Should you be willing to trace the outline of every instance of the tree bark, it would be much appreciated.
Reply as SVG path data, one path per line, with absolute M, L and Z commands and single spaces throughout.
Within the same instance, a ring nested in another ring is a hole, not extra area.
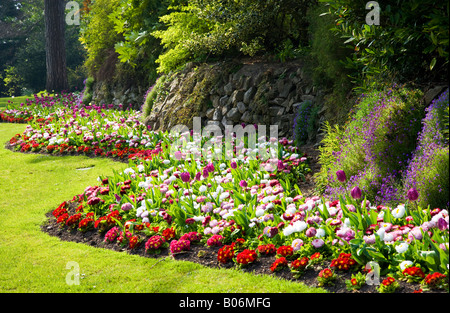
M 46 65 L 47 69 L 46 88 L 48 92 L 60 92 L 68 89 L 68 84 L 66 62 L 65 33 L 65 0 L 44 0 L 45 28 L 46 50 Z

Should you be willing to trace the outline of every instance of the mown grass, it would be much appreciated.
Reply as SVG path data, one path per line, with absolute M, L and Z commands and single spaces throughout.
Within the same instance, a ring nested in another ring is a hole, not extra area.
M 268 276 L 258 276 L 234 270 L 216 269 L 207 268 L 195 263 L 165 259 L 161 261 L 71 242 L 64 242 L 41 231 L 40 227 L 46 220 L 45 214 L 63 202 L 84 191 L 87 186 L 97 184 L 97 178 L 100 174 L 107 175 L 114 170 L 124 169 L 126 165 L 105 159 L 92 159 L 85 157 L 60 157 L 15 153 L 6 149 L 2 146 L 14 135 L 23 131 L 26 126 L 14 124 L 0 124 L 0 211 L 0 292 L 7 293 L 19 292 L 23 293 L 40 292 L 46 293 L 89 292 L 121 293 L 136 292 L 161 293 L 306 293 L 326 292 L 322 289 L 309 288 L 300 283 L 290 282 Z M 80 285 L 70 285 L 66 283 L 66 276 L 71 277 L 72 267 L 66 268 L 69 262 L 78 262 L 80 273 Z M 92 169 L 80 171 L 76 168 L 94 167 Z
M 7 106 L 8 105 L 8 101 L 10 101 L 16 106 L 22 104 L 20 103 L 25 103 L 27 99 L 34 99 L 34 95 L 29 95 L 27 96 L 7 97 L 1 97 L 0 100 L 0 109 L 5 109 Z M 47 94 L 47 92 L 43 91 L 40 92 L 36 94 L 40 95 L 39 96 L 43 94 Z
M 10 101 L 14 103 L 16 105 L 22 103 L 24 103 L 28 98 L 32 98 L 28 96 L 21 96 L 19 97 L 13 97 L 15 98 L 10 97 L 6 97 L 0 98 L 0 109 L 2 109 L 6 108 L 9 102 L 7 101 Z

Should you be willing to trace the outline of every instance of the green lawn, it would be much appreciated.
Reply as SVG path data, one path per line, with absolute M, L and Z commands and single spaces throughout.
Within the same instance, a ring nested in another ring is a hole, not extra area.
M 7 107 L 8 101 L 12 101 L 14 105 L 20 105 L 21 103 L 25 103 L 27 99 L 34 99 L 34 95 L 30 95 L 32 96 L 19 96 L 12 98 L 14 97 L 4 97 L 0 98 L 0 109 L 3 109 Z M 47 92 L 39 92 L 38 95 L 42 95 L 40 94 L 45 93 Z
M 10 97 L 6 97 L 0 98 L 0 109 L 4 109 L 8 105 L 8 101 L 12 101 L 15 105 L 22 103 L 23 103 L 27 100 L 25 99 L 31 98 L 28 96 L 23 96 L 19 97 L 13 97 L 15 98 Z
M 23 131 L 26 126 L 14 124 L 0 124 L 0 267 L 0 292 L 19 292 L 23 293 L 38 292 L 152 292 L 175 293 L 194 292 L 235 293 L 293 293 L 326 292 L 322 289 L 310 289 L 299 283 L 289 282 L 269 276 L 262 277 L 233 270 L 222 270 L 207 268 L 195 263 L 167 259 L 157 264 L 156 260 L 70 242 L 65 242 L 41 232 L 40 227 L 46 220 L 45 214 L 63 202 L 82 192 L 89 185 L 97 184 L 97 177 L 102 174 L 112 173 L 112 169 L 119 170 L 125 168 L 123 164 L 104 159 L 92 159 L 84 157 L 59 157 L 14 153 L 4 148 L 4 144 L 15 134 Z M 75 262 L 80 266 L 80 285 L 70 285 L 66 283 L 66 278 L 74 268 L 66 268 L 68 262 Z M 75 169 L 92 166 L 91 170 L 79 171 Z

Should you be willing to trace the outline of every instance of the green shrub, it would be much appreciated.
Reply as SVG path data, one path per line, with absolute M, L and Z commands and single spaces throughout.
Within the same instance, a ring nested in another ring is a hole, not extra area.
M 282 62 L 283 62 L 287 61 L 291 59 L 295 59 L 299 57 L 304 53 L 306 49 L 302 49 L 302 47 L 297 47 L 296 49 L 291 39 L 288 38 L 280 44 L 280 48 L 276 50 L 275 58 Z M 247 53 L 245 50 L 244 53 L 251 55 L 251 53 Z M 258 48 L 254 48 L 254 50 L 258 51 Z
M 334 18 L 330 15 L 324 15 L 323 13 L 328 11 L 327 7 L 324 3 L 320 3 L 310 8 L 307 13 L 309 41 L 309 50 L 303 57 L 308 62 L 305 62 L 305 72 L 311 77 L 313 84 L 325 93 L 323 100 L 323 106 L 329 108 L 325 112 L 325 118 L 333 124 L 337 123 L 341 125 L 346 121 L 348 113 L 352 108 L 354 104 L 352 100 L 352 89 L 354 86 L 348 76 L 352 73 L 350 69 L 346 68 L 343 62 L 346 58 L 352 56 L 353 49 L 347 47 L 341 37 L 331 30 L 335 25 Z
M 10 96 L 20 96 L 21 94 L 22 85 L 23 79 L 18 72 L 16 67 L 12 66 L 8 66 L 5 70 L 4 72 L 4 76 L 3 81 L 5 86 L 7 90 L 7 94 Z
M 81 91 L 83 88 L 83 82 L 86 76 L 87 76 L 87 72 L 83 65 L 79 65 L 73 69 L 69 68 L 67 69 L 68 71 L 68 79 L 69 85 L 71 88 L 71 90 L 75 90 Z
M 328 174 L 329 170 L 333 167 L 335 160 L 335 155 L 336 151 L 340 151 L 341 147 L 340 143 L 344 136 L 345 130 L 337 124 L 332 125 L 326 120 L 322 127 L 322 131 L 326 134 L 325 135 L 321 142 L 323 144 L 318 147 L 320 153 L 318 158 L 318 162 L 321 166 L 321 170 L 314 174 L 314 179 L 316 186 L 317 191 L 321 194 L 324 192 L 328 184 Z
M 93 87 L 94 83 L 94 78 L 92 77 L 88 77 L 86 80 L 86 89 L 89 91 L 91 91 Z
M 83 97 L 83 99 L 82 103 L 85 105 L 89 105 L 91 102 L 93 98 L 93 94 L 91 93 L 85 93 Z
M 169 1 L 165 0 L 143 0 L 139 1 L 131 0 L 120 0 L 119 4 L 109 16 L 114 25 L 114 30 L 121 38 L 115 43 L 114 47 L 120 62 L 125 63 L 135 71 L 144 72 L 146 82 L 152 82 L 156 81 L 157 77 L 156 69 L 157 65 L 155 62 L 162 50 L 159 40 L 150 34 L 163 26 L 159 21 L 159 17 L 167 14 L 168 10 Z
M 171 13 L 160 18 L 161 22 L 167 26 L 167 29 L 154 31 L 152 35 L 160 40 L 165 50 L 156 61 L 159 65 L 158 72 L 165 73 L 178 69 L 190 60 L 194 59 L 203 53 L 195 54 L 192 50 L 187 47 L 186 43 L 194 36 L 211 31 L 211 23 L 199 18 L 197 14 L 197 10 L 192 5 L 184 7 L 180 6 L 179 11 Z
M 331 31 L 335 24 L 334 18 L 330 15 L 322 15 L 329 9 L 322 2 L 311 8 L 308 12 L 307 18 L 309 23 L 308 30 L 310 38 L 310 56 L 311 62 L 306 65 L 311 73 L 313 83 L 326 89 L 331 89 L 338 93 L 345 94 L 351 89 L 351 81 L 347 78 L 351 72 L 345 66 L 342 61 L 351 56 L 353 51 L 344 44 L 342 39 L 336 33 Z
M 449 107 L 447 106 L 442 115 L 442 121 L 441 119 L 442 127 L 442 132 L 446 141 L 447 145 L 449 142 Z
M 158 72 L 166 72 L 177 69 L 188 61 L 204 61 L 211 57 L 218 57 L 242 55 L 253 56 L 257 54 L 267 53 L 273 55 L 278 53 L 278 57 L 285 59 L 293 56 L 296 47 L 307 44 L 307 28 L 306 13 L 309 6 L 315 2 L 311 0 L 291 0 L 283 1 L 269 0 L 265 1 L 247 0 L 240 1 L 226 0 L 214 0 L 210 1 L 194 0 L 187 5 L 177 6 L 175 11 L 161 17 L 161 21 L 168 27 L 164 30 L 157 30 L 152 34 L 164 44 L 165 52 L 156 60 L 160 64 Z M 292 44 L 289 49 L 289 40 Z
M 120 37 L 114 30 L 114 21 L 109 17 L 119 5 L 120 0 L 97 0 L 90 3 L 88 13 L 83 16 L 81 29 L 80 40 L 87 52 L 87 58 L 85 62 L 85 65 L 89 72 L 89 75 L 95 76 L 109 55 L 109 51 L 114 49 L 115 43 L 119 41 Z

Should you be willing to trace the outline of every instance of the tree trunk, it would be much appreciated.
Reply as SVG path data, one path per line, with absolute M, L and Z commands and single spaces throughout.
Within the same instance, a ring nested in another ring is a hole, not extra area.
M 44 8 L 45 20 L 46 55 L 47 78 L 46 81 L 46 88 L 48 92 L 60 92 L 68 89 L 68 84 L 66 62 L 65 37 L 65 0 L 44 0 L 45 10 Z

